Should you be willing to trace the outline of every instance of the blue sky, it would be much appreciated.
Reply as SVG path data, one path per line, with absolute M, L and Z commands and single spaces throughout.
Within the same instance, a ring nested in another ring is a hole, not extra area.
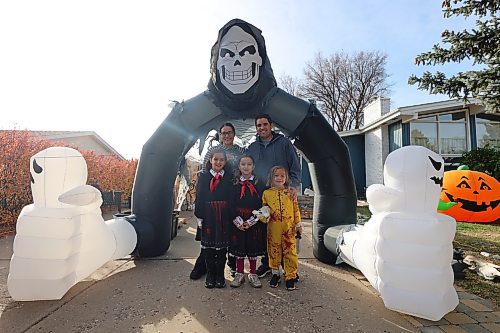
M 143 144 L 152 134 L 169 112 L 168 101 L 188 99 L 205 90 L 209 77 L 210 48 L 216 39 L 219 28 L 232 18 L 244 19 L 261 29 L 266 40 L 269 57 L 277 78 L 282 72 L 299 78 L 306 62 L 312 60 L 318 51 L 325 56 L 341 51 L 380 51 L 388 54 L 387 70 L 390 75 L 389 82 L 393 84 L 391 98 L 392 108 L 446 99 L 445 95 L 435 97 L 406 84 L 409 74 L 421 74 L 425 68 L 414 66 L 413 61 L 417 54 L 430 50 L 434 44 L 440 42 L 440 34 L 446 28 L 454 30 L 473 25 L 473 19 L 443 19 L 440 0 L 370 1 L 351 0 L 275 1 L 263 0 L 241 1 L 129 1 L 91 0 L 85 1 L 0 1 L 0 115 L 0 129 L 63 130 L 94 130 L 124 156 L 138 158 Z M 467 70 L 470 64 L 444 66 L 445 71 Z

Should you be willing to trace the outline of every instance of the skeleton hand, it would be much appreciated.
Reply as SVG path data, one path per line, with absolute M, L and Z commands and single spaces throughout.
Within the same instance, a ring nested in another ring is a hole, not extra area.
M 260 221 L 255 217 L 253 216 L 251 217 L 247 220 L 245 222 L 247 226 L 247 229 L 251 227 Z
M 264 206 L 258 210 L 253 210 L 252 213 L 256 219 L 260 220 L 261 222 L 266 223 L 269 221 L 271 212 L 269 206 Z
M 243 226 L 245 222 L 244 221 L 240 216 L 237 216 L 233 221 L 233 223 L 238 229 L 243 231 L 245 230 Z

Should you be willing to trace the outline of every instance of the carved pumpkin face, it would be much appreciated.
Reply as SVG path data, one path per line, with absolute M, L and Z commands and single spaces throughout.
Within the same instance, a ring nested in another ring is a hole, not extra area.
M 456 205 L 445 211 L 440 211 L 441 213 L 446 214 L 454 218 L 458 221 L 469 222 L 494 222 L 500 218 L 500 183 L 493 177 L 481 172 L 468 170 L 452 170 L 444 173 L 443 188 L 441 194 L 441 199 L 445 202 L 456 202 Z

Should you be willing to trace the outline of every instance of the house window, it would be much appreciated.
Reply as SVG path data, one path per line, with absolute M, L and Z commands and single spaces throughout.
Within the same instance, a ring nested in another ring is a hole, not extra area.
M 403 139 L 402 130 L 402 126 L 401 122 L 399 122 L 389 125 L 388 129 L 389 133 L 389 152 L 391 152 L 403 146 L 402 137 Z
M 476 128 L 477 146 L 481 148 L 487 145 L 491 147 L 500 147 L 500 116 L 493 114 L 476 114 Z
M 437 151 L 437 122 L 412 122 L 410 125 L 411 130 L 410 131 L 410 139 L 411 145 L 416 145 L 423 146 L 433 151 Z
M 467 128 L 465 111 L 459 112 L 433 115 L 422 117 L 410 123 L 410 141 L 412 145 L 418 145 L 423 146 L 431 150 L 444 156 L 456 156 L 460 155 L 467 150 Z

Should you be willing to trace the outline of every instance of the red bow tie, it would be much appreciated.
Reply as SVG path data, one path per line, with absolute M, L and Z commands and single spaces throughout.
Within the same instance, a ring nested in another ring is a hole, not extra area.
M 251 194 L 253 197 L 254 193 L 258 195 L 258 194 L 253 184 L 247 180 L 243 181 L 240 181 L 241 186 L 242 184 L 240 195 L 240 200 L 245 194 L 245 189 L 247 186 Z
M 220 174 L 216 174 L 216 176 L 211 179 L 210 184 L 210 192 L 213 192 L 215 190 L 219 183 L 222 176 Z

